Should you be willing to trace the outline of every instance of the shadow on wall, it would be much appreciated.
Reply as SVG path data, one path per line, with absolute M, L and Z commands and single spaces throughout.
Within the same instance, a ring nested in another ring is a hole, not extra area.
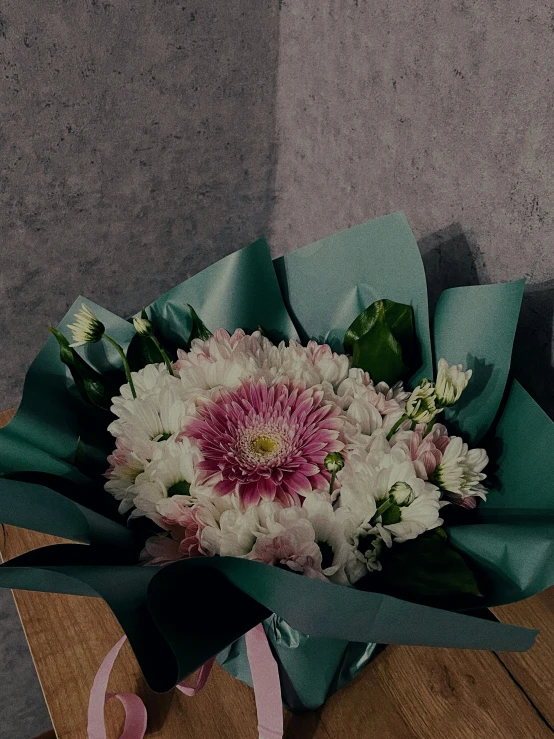
M 554 356 L 554 279 L 544 283 L 528 286 L 524 295 L 521 314 L 515 341 L 512 365 L 514 375 L 548 414 L 554 420 L 554 368 L 552 364 Z
M 45 324 L 58 322 L 77 295 L 83 294 L 118 314 L 128 316 L 186 278 L 269 231 L 268 220 L 274 200 L 276 79 L 278 50 L 279 8 L 273 0 L 210 0 L 194 5 L 180 2 L 138 3 L 127 0 L 115 3 L 21 3 L 17 0 L 4 0 L 1 11 L 0 62 L 6 73 L 0 81 L 0 113 L 3 129 L 0 144 L 0 258 L 3 262 L 0 277 L 0 408 L 14 405 L 26 368 L 46 339 Z
M 512 363 L 513 374 L 545 411 L 554 419 L 554 279 L 542 284 L 528 285 L 525 289 L 519 322 L 514 344 Z M 418 241 L 427 276 L 430 312 L 432 316 L 442 290 L 459 286 L 485 284 L 489 281 L 476 251 L 475 247 L 471 246 L 460 225 L 456 223 Z

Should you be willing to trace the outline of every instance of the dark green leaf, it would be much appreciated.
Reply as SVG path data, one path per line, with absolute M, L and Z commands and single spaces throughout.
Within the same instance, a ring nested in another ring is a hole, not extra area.
M 48 327 L 57 340 L 60 348 L 60 359 L 69 369 L 78 390 L 84 400 L 89 402 L 98 407 L 106 410 L 110 408 L 111 404 L 111 399 L 114 394 L 101 375 L 88 365 L 70 345 L 68 339 L 56 329 L 52 327 Z
M 462 557 L 448 542 L 444 530 L 437 529 L 401 544 L 393 544 L 392 548 L 383 553 L 382 560 L 383 567 L 381 575 L 389 586 L 393 586 L 408 597 L 432 597 L 466 595 L 481 596 L 475 576 Z
M 386 381 L 390 386 L 404 377 L 415 368 L 417 347 L 414 326 L 412 306 L 400 304 L 389 300 L 378 300 L 371 305 L 357 317 L 348 329 L 344 338 L 345 351 L 352 354 L 354 367 L 359 367 L 370 374 L 374 382 Z
M 151 338 L 142 335 L 137 332 L 133 337 L 128 347 L 126 357 L 130 367 L 131 371 L 135 372 L 140 370 L 149 364 L 160 363 L 164 361 L 163 356 Z M 143 307 L 141 313 L 141 317 L 148 320 L 148 315 Z
M 206 340 L 212 336 L 212 334 L 207 328 L 191 305 L 187 304 L 190 312 L 193 323 L 193 326 L 191 334 L 189 338 L 189 344 L 194 339 L 198 338 L 204 340 Z

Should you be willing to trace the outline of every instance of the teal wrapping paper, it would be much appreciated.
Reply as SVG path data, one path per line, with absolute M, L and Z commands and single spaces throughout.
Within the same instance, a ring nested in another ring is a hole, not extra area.
M 0 586 L 104 597 L 127 634 L 147 681 L 154 690 L 165 691 L 216 653 L 228 671 L 249 682 L 241 636 L 262 620 L 280 665 L 284 703 L 295 710 L 316 707 L 367 663 L 377 645 L 390 643 L 500 650 L 528 650 L 538 632 L 489 620 L 476 611 L 463 613 L 314 581 L 255 562 L 229 558 L 183 560 L 161 568 L 136 565 L 140 541 L 100 498 L 94 511 L 85 504 L 88 479 L 76 466 L 75 454 L 79 438 L 100 462 L 111 449 L 104 415 L 92 411 L 77 394 L 52 336 L 27 373 L 22 404 L 13 421 L 0 432 L 0 472 L 39 471 L 59 475 L 74 485 L 73 493 L 0 476 L 0 521 L 78 541 L 30 552 L 0 565 Z M 490 496 L 471 524 L 448 527 L 451 542 L 478 564 L 493 586 L 483 607 L 522 599 L 554 583 L 552 460 L 554 425 L 518 384 L 508 382 L 511 349 L 523 288 L 522 282 L 448 290 L 438 303 L 431 343 L 424 271 L 417 245 L 403 213 L 396 213 L 334 235 L 273 261 L 264 239 L 230 255 L 169 292 L 150 305 L 153 324 L 171 347 L 185 346 L 192 328 L 186 304 L 191 303 L 209 328 L 254 330 L 260 324 L 271 340 L 317 338 L 340 350 L 345 330 L 362 309 L 379 297 L 413 305 L 422 363 L 411 380 L 433 375 L 432 354 L 473 368 L 476 383 L 449 422 L 473 443 L 482 438 L 496 464 Z M 79 297 L 58 328 L 69 338 L 68 324 L 83 301 L 91 307 L 115 339 L 126 348 L 134 333 L 131 323 Z M 103 342 L 77 351 L 99 371 L 120 372 L 117 354 Z

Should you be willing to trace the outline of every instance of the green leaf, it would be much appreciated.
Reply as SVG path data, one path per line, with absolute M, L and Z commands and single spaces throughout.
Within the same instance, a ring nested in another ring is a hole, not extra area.
M 383 553 L 382 560 L 383 569 L 381 573 L 383 580 L 408 597 L 432 597 L 465 595 L 482 596 L 476 578 L 464 559 L 448 542 L 445 531 L 439 528 L 401 544 L 393 544 L 392 548 Z
M 149 364 L 158 364 L 164 361 L 163 356 L 151 338 L 142 335 L 137 332 L 133 337 L 128 347 L 126 356 L 130 369 L 135 372 L 140 370 Z M 143 307 L 141 313 L 141 317 L 148 320 L 148 315 Z
M 190 312 L 193 323 L 193 326 L 191 334 L 189 338 L 189 345 L 193 339 L 200 338 L 198 339 L 206 340 L 212 336 L 212 334 L 207 328 L 191 305 L 187 304 Z
M 352 365 L 370 373 L 374 382 L 384 381 L 391 386 L 415 369 L 417 360 L 417 345 L 414 327 L 413 310 L 411 306 L 388 300 L 377 300 L 358 316 L 347 330 L 343 344 L 346 352 L 352 354 L 353 360 Z
M 60 348 L 60 359 L 69 369 L 77 388 L 83 399 L 102 409 L 107 410 L 111 407 L 111 399 L 114 394 L 102 376 L 86 363 L 69 343 L 68 339 L 54 327 L 47 327 L 57 340 Z

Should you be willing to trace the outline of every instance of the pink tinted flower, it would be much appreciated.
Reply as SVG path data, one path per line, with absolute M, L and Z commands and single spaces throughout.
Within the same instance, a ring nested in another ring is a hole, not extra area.
M 133 486 L 138 475 L 144 470 L 145 462 L 127 447 L 121 438 L 116 438 L 116 449 L 107 458 L 109 468 L 103 475 L 109 480 L 105 485 L 105 489 L 113 495 L 116 499 L 120 501 L 119 512 L 123 514 L 132 508 L 134 504 L 134 497 Z
M 413 432 L 406 432 L 409 436 L 409 450 L 417 475 L 421 478 L 425 480 L 429 479 L 436 468 L 442 460 L 442 456 L 450 441 L 447 430 L 442 424 L 435 424 L 430 432 L 425 437 L 425 424 L 419 424 Z
M 316 341 L 310 340 L 305 349 L 291 340 L 290 345 L 295 345 L 298 349 L 299 353 L 305 352 L 308 359 L 313 366 L 317 369 L 322 381 L 326 381 L 335 384 L 339 383 L 347 377 L 349 372 L 350 364 L 349 358 L 345 355 L 339 355 L 333 352 L 331 348 L 328 344 L 318 344 Z
M 186 496 L 175 496 L 163 500 L 159 508 L 161 515 L 160 525 L 171 533 L 172 539 L 178 542 L 178 552 L 181 557 L 188 557 L 201 556 L 206 554 L 202 549 L 200 541 L 202 531 L 206 524 L 203 518 L 204 509 L 200 506 L 192 506 L 188 504 L 183 504 L 179 499 Z
M 241 344 L 247 344 L 243 347 L 253 349 L 259 342 L 257 334 L 249 338 L 242 329 L 237 329 L 231 336 L 225 329 L 217 329 L 213 335 L 206 340 L 194 339 L 190 351 L 186 352 L 180 349 L 177 350 L 178 360 L 173 364 L 174 369 L 178 371 L 185 367 L 201 366 L 213 363 L 219 360 L 232 360 L 235 349 Z
M 181 433 L 195 440 L 205 459 L 197 465 L 198 483 L 212 485 L 215 493 L 222 496 L 236 492 L 245 506 L 255 504 L 262 499 L 279 501 L 286 505 L 300 504 L 299 497 L 326 486 L 330 477 L 324 466 L 324 458 L 330 452 L 341 451 L 345 445 L 338 439 L 343 424 L 338 407 L 322 404 L 324 393 L 320 387 L 305 388 L 300 384 L 292 382 L 278 383 L 268 387 L 264 379 L 254 381 L 247 380 L 236 390 L 223 389 L 214 400 L 207 400 L 197 407 L 198 417 L 190 420 Z
M 294 571 L 314 579 L 327 580 L 322 571 L 322 557 L 320 549 L 316 542 L 313 528 L 307 520 L 300 519 L 285 529 L 281 527 L 279 532 L 269 533 L 258 537 L 249 558 L 255 561 L 263 562 L 270 565 L 283 565 Z
M 152 565 L 161 565 L 183 558 L 179 551 L 179 542 L 175 540 L 170 536 L 160 536 L 156 535 L 146 540 L 144 549 L 141 554 L 140 559 L 143 564 Z

